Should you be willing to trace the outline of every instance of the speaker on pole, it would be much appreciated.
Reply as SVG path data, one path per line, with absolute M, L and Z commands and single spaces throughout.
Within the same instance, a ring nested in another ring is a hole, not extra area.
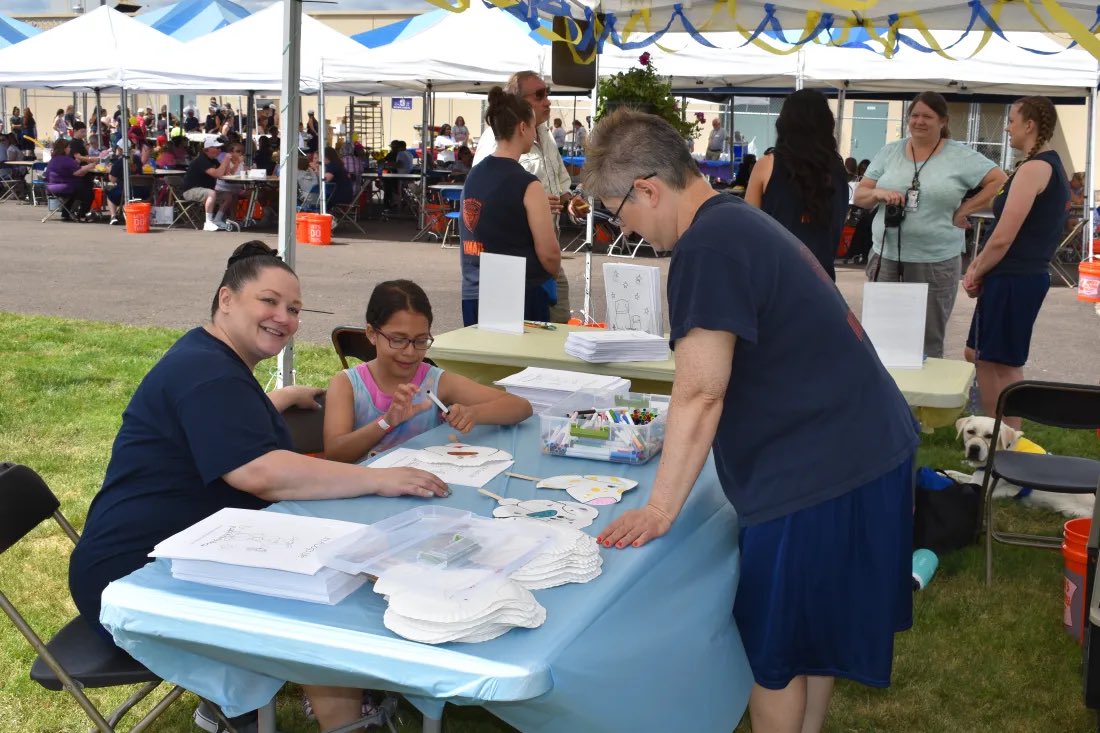
M 554 33 L 561 38 L 575 39 L 579 41 L 575 46 L 566 41 L 553 40 L 552 45 L 552 81 L 556 85 L 585 89 L 592 89 L 596 82 L 596 65 L 592 59 L 594 43 L 591 33 L 591 25 L 589 21 L 577 20 L 560 16 L 554 16 L 552 28 Z M 582 62 L 589 59 L 589 63 Z

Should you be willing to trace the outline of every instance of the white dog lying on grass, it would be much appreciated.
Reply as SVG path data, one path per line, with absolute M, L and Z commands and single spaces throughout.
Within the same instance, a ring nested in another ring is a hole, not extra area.
M 963 441 L 966 462 L 979 469 L 971 476 L 953 471 L 946 472 L 955 480 L 981 485 L 984 478 L 984 467 L 988 460 L 993 437 L 994 418 L 978 416 L 968 416 L 956 421 L 957 436 Z M 1070 517 L 1092 517 L 1095 498 L 1092 494 L 1073 494 L 1043 491 L 1034 489 L 1020 499 L 1024 505 L 1048 509 Z M 1034 443 L 1023 438 L 1023 432 L 1002 423 L 997 438 L 997 450 L 1012 450 L 1022 448 L 1024 443 L 1037 447 Z M 1014 498 L 1021 491 L 1020 487 L 1002 479 L 993 493 L 994 498 Z

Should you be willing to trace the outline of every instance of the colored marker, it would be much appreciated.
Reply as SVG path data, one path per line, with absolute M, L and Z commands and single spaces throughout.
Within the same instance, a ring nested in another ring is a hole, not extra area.
M 431 390 L 427 390 L 426 393 L 430 400 L 436 404 L 442 412 L 444 414 L 449 414 L 449 408 L 442 403 Z

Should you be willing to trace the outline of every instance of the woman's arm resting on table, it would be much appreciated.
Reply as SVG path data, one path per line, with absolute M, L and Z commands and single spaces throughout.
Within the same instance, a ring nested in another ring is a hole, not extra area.
M 397 496 L 406 495 L 426 497 L 449 495 L 449 490 L 444 482 L 432 474 L 414 468 L 395 468 L 375 469 L 305 456 L 284 450 L 273 450 L 222 476 L 230 486 L 271 502 L 286 500 L 309 500 L 346 498 L 364 495 Z
M 440 380 L 440 399 L 449 407 L 449 411 L 444 417 L 451 426 L 464 433 L 479 424 L 496 425 L 512 425 L 521 422 L 532 415 L 532 407 L 528 401 L 499 389 L 478 383 L 466 377 L 453 372 L 444 372 Z
M 641 509 L 626 511 L 597 537 L 601 544 L 621 548 L 631 544 L 638 547 L 666 533 L 679 513 L 703 467 L 715 436 L 729 381 L 736 339 L 733 333 L 695 328 L 676 342 L 677 367 L 672 388 L 670 408 L 663 450 L 648 504 Z

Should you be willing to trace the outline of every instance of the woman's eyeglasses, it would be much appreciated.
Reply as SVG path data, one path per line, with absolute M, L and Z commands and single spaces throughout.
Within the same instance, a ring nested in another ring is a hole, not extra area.
M 375 326 L 374 331 L 385 338 L 394 350 L 401 350 L 411 343 L 416 350 L 425 351 L 429 349 L 434 342 L 434 338 L 430 336 L 413 339 L 402 336 L 391 336 L 383 332 Z

